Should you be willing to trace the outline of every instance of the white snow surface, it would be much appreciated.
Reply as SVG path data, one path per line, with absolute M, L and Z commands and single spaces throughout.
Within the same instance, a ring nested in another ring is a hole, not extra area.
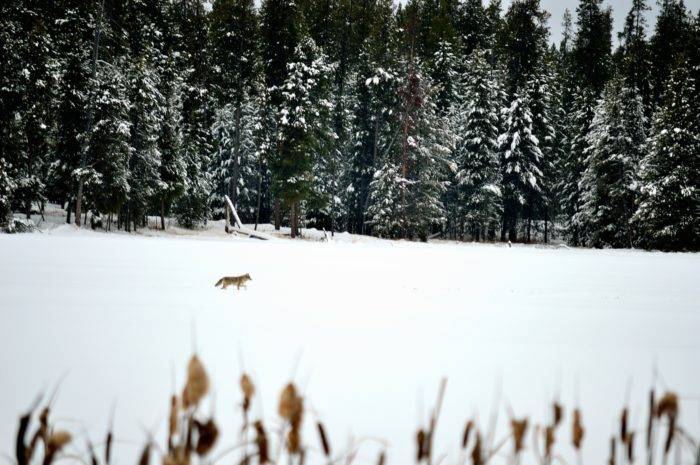
M 448 454 L 444 464 L 458 463 L 460 435 L 467 419 L 475 415 L 484 430 L 500 390 L 498 440 L 505 435 L 509 407 L 518 417 L 529 416 L 534 424 L 549 420 L 551 400 L 557 398 L 568 407 L 556 450 L 570 463 L 576 463 L 570 444 L 570 407 L 580 403 L 586 428 L 583 453 L 584 463 L 605 463 L 610 435 L 616 432 L 620 408 L 629 402 L 632 428 L 643 432 L 647 414 L 647 393 L 653 381 L 659 390 L 672 389 L 681 395 L 681 424 L 697 437 L 700 430 L 700 255 L 473 244 L 393 242 L 342 235 L 332 242 L 245 239 L 212 232 L 149 235 L 79 231 L 65 225 L 34 234 L 0 235 L 0 364 L 4 378 L 0 388 L 0 452 L 13 454 L 17 418 L 41 391 L 48 392 L 61 380 L 53 415 L 59 426 L 101 443 L 113 405 L 115 409 L 115 464 L 134 463 L 149 431 L 163 444 L 170 394 L 180 390 L 195 334 L 196 348 L 212 379 L 216 418 L 222 430 L 218 451 L 235 442 L 240 424 L 238 377 L 243 369 L 251 373 L 258 389 L 252 413 L 276 425 L 278 392 L 291 377 L 300 385 L 308 402 L 306 441 L 318 451 L 318 440 L 310 425 L 317 416 L 327 425 L 335 454 L 341 454 L 351 438 L 381 438 L 388 443 L 388 464 L 413 464 L 415 430 L 426 423 L 441 377 L 447 376 L 447 391 L 437 431 L 436 452 Z M 213 285 L 220 276 L 247 273 L 253 277 L 246 290 L 220 290 Z M 377 444 L 364 441 L 355 463 L 376 463 Z M 524 463 L 534 463 L 530 436 Z M 321 464 L 321 456 L 315 451 L 306 463 Z M 71 446 L 76 453 L 84 450 L 84 439 Z M 237 463 L 229 455 L 219 463 Z

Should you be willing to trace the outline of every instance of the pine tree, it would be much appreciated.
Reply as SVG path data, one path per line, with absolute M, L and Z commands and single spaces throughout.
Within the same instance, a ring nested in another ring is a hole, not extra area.
M 655 106 L 660 106 L 670 73 L 686 58 L 691 32 L 690 18 L 683 0 L 661 0 L 659 13 L 655 27 L 654 33 L 650 41 L 652 100 Z
M 325 87 L 324 81 L 330 78 L 331 68 L 326 62 L 325 56 L 310 37 L 303 37 L 288 65 L 288 76 L 281 88 L 281 108 L 279 113 L 277 145 L 278 149 L 270 162 L 272 177 L 272 186 L 274 194 L 291 211 L 291 226 L 293 239 L 298 235 L 301 203 L 310 198 L 313 183 L 312 170 L 314 163 L 314 153 L 319 143 L 319 132 L 321 128 L 321 108 L 330 106 L 325 96 L 318 92 Z
M 590 88 L 596 97 L 599 96 L 612 73 L 611 48 L 612 14 L 610 9 L 601 9 L 602 0 L 580 0 L 577 9 L 577 29 L 572 52 L 572 72 L 581 88 Z
M 561 208 L 566 218 L 566 237 L 571 244 L 577 246 L 581 244 L 583 239 L 581 231 L 577 223 L 572 221 L 579 210 L 581 202 L 581 186 L 579 182 L 585 169 L 585 151 L 587 147 L 587 136 L 594 113 L 596 99 L 591 89 L 576 89 L 573 93 L 573 100 L 570 112 L 567 131 L 571 138 L 562 165 L 563 177 L 560 187 L 562 202 Z
M 679 66 L 671 76 L 664 95 L 663 104 L 655 114 L 650 141 L 650 149 L 641 164 L 641 200 L 634 219 L 641 231 L 641 246 L 666 250 L 700 250 L 700 221 L 698 215 L 700 206 L 700 115 L 697 105 L 700 94 L 697 78 L 698 68 L 691 69 L 688 62 Z
M 646 0 L 633 0 L 633 4 L 626 18 L 624 30 L 618 35 L 622 42 L 619 52 L 621 72 L 625 78 L 629 87 L 638 89 L 646 108 L 650 108 L 651 91 L 650 72 L 650 61 L 649 46 L 647 42 L 646 20 L 644 16 L 645 12 L 649 10 Z
M 95 81 L 94 113 L 95 123 L 89 136 L 87 148 L 90 165 L 84 174 L 87 205 L 93 208 L 94 213 L 108 213 L 111 222 L 112 215 L 118 213 L 130 195 L 130 190 L 128 161 L 132 152 L 131 139 L 130 103 L 128 97 L 127 81 L 120 66 L 103 63 L 98 69 Z
M 57 202 L 67 202 L 67 222 L 69 222 L 75 200 L 81 157 L 87 124 L 88 97 L 91 87 L 91 64 L 90 57 L 95 28 L 93 4 L 79 0 L 61 0 L 60 16 L 57 20 L 55 45 L 60 67 L 57 111 L 56 116 L 57 125 L 54 157 L 50 167 L 47 181 L 50 198 Z
M 391 62 L 385 57 L 375 55 L 374 44 L 368 41 L 360 56 L 354 91 L 355 99 L 354 112 L 354 151 L 350 163 L 347 183 L 349 219 L 349 231 L 356 233 L 366 233 L 367 220 L 366 211 L 369 200 L 370 186 L 375 172 L 398 147 L 395 142 L 397 96 L 399 83 Z
M 182 153 L 187 169 L 187 187 L 185 192 L 176 202 L 174 211 L 180 225 L 191 228 L 205 223 L 210 216 L 209 205 L 209 196 L 212 188 L 209 173 L 211 148 L 210 135 L 212 112 L 209 71 L 207 18 L 204 5 L 201 0 L 185 0 L 181 6 L 178 28 L 181 39 L 181 55 L 183 70 L 182 125 Z
M 165 230 L 165 216 L 170 210 L 171 206 L 183 193 L 187 187 L 186 171 L 187 167 L 182 152 L 181 81 L 175 71 L 172 59 L 171 58 L 166 66 L 162 81 L 163 85 L 163 102 L 161 132 L 159 138 L 159 150 L 161 159 L 157 197 L 159 201 L 159 208 L 161 219 L 161 228 Z
M 226 105 L 216 112 L 212 129 L 215 151 L 212 157 L 212 182 L 214 187 L 211 198 L 211 209 L 216 217 L 222 217 L 224 213 L 224 195 L 229 195 L 235 191 L 236 205 L 237 211 L 242 220 L 252 222 L 255 215 L 257 202 L 258 158 L 255 135 L 256 128 L 260 125 L 256 98 L 247 94 L 240 105 L 232 103 Z
M 493 229 L 500 206 L 500 174 L 498 154 L 499 108 L 498 90 L 493 71 L 487 60 L 488 52 L 481 49 L 475 49 L 465 67 L 470 71 L 464 77 L 464 94 L 462 103 L 458 109 L 458 130 L 459 138 L 454 157 L 458 167 L 457 178 L 459 194 L 459 221 L 464 234 L 464 227 L 476 239 L 486 239 L 489 230 Z
M 463 57 L 468 57 L 475 49 L 479 48 L 483 49 L 491 45 L 491 39 L 488 34 L 489 20 L 481 0 L 467 0 L 459 4 L 457 20 L 457 28 L 460 40 L 461 48 L 461 53 Z
M 533 120 L 529 99 L 530 91 L 527 87 L 515 92 L 509 108 L 504 111 L 505 121 L 505 132 L 499 136 L 504 195 L 504 220 L 502 226 L 501 239 L 505 240 L 507 231 L 509 241 L 517 240 L 516 221 L 521 209 L 525 206 L 525 212 L 528 216 L 528 225 L 531 220 L 534 206 L 533 201 L 541 192 L 541 179 L 543 174 L 540 167 L 543 156 L 539 146 L 541 144 L 533 132 Z
M 129 158 L 129 182 L 130 186 L 127 216 L 127 222 L 133 223 L 134 230 L 144 223 L 150 205 L 156 202 L 156 196 L 160 179 L 160 170 L 161 156 L 158 144 L 159 135 L 161 131 L 160 120 L 162 113 L 162 96 L 159 91 L 159 77 L 145 56 L 141 56 L 131 68 L 129 81 L 131 109 L 130 114 L 131 120 L 132 152 Z
M 1 230 L 7 227 L 10 219 L 11 211 L 11 200 L 14 187 L 14 183 L 9 176 L 7 164 L 3 158 L 0 158 L 0 230 Z
M 586 243 L 595 247 L 632 247 L 636 239 L 636 235 L 630 224 L 635 208 L 638 188 L 637 169 L 646 144 L 644 108 L 641 97 L 636 89 L 627 87 L 624 78 L 614 78 L 608 85 L 599 103 L 587 138 L 588 146 L 586 150 L 586 167 L 580 182 L 582 191 L 580 208 L 572 220 L 583 234 Z
M 369 187 L 369 195 L 367 212 L 366 213 L 367 223 L 372 229 L 372 233 L 378 237 L 387 238 L 400 238 L 401 230 L 400 194 L 399 187 L 401 182 L 398 165 L 388 160 L 384 165 L 379 168 L 374 174 Z
M 230 146 L 229 163 L 214 162 L 219 170 L 226 169 L 227 173 L 220 173 L 228 179 L 227 191 L 222 192 L 216 187 L 220 194 L 227 193 L 237 208 L 239 203 L 237 188 L 241 174 L 246 168 L 239 165 L 238 160 L 250 155 L 242 153 L 243 145 L 250 142 L 250 128 L 245 128 L 244 116 L 249 119 L 252 113 L 250 95 L 253 91 L 255 76 L 258 71 L 258 55 L 256 39 L 258 26 L 253 0 L 240 1 L 228 0 L 216 0 L 209 16 L 211 20 L 210 32 L 213 63 L 217 63 L 212 77 L 218 98 L 219 110 L 232 117 L 227 122 L 230 126 L 230 132 L 227 136 Z M 219 198 L 217 207 L 222 209 L 223 203 Z M 251 208 L 249 203 L 245 208 Z

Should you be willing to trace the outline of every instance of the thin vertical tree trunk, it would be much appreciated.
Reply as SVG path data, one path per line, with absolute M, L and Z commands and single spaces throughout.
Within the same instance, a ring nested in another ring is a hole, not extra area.
M 261 201 L 262 193 L 261 194 L 262 182 L 263 168 L 262 157 L 260 157 L 259 162 L 259 169 L 257 191 L 256 213 L 254 230 L 257 230 L 260 218 Z
M 281 227 L 281 208 L 279 199 L 275 198 L 274 203 L 274 216 L 275 226 L 274 224 L 275 230 L 279 231 Z
M 78 181 L 78 189 L 75 202 L 75 221 L 77 226 L 80 227 L 80 219 L 84 186 L 84 173 L 87 163 L 87 149 L 88 139 L 87 136 L 81 151 L 80 174 Z M 100 4 L 100 10 L 99 19 L 95 33 L 93 48 L 92 69 L 92 79 L 95 79 L 97 71 L 97 65 L 99 50 L 99 44 L 102 26 L 102 22 L 104 10 L 104 0 Z M 92 95 L 88 104 L 88 114 L 86 135 L 90 134 L 92 130 L 93 118 L 93 114 Z
M 296 238 L 296 211 L 295 204 L 293 201 L 290 206 L 290 212 L 291 234 L 290 232 L 291 238 Z
M 67 204 L 67 212 L 66 223 L 69 224 L 71 223 L 72 202 L 72 199 L 69 197 Z
M 161 222 L 161 229 L 164 230 L 165 230 L 164 212 L 165 212 L 164 205 L 164 199 L 161 198 L 160 212 Z
M 544 230 L 544 243 L 547 244 L 548 242 L 548 219 L 549 221 L 548 215 L 548 211 L 545 215 Z

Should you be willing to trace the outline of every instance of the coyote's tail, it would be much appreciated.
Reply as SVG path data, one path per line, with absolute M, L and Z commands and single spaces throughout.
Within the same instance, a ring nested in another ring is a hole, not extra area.
M 223 277 L 217 281 L 215 285 L 215 287 L 222 285 L 224 281 L 224 278 Z

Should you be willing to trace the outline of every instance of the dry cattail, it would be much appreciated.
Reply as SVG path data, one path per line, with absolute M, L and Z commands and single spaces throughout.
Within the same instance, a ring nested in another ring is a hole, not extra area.
M 57 451 L 59 451 L 66 445 L 71 441 L 72 437 L 70 433 L 66 431 L 60 430 L 53 432 L 49 438 L 48 444 L 48 448 Z
M 186 385 L 183 392 L 182 399 L 183 407 L 188 408 L 192 406 L 197 406 L 203 397 L 207 394 L 209 387 L 209 378 L 203 365 L 197 356 L 193 355 L 188 364 Z
M 572 441 L 575 449 L 580 450 L 584 436 L 585 430 L 582 424 L 582 417 L 580 409 L 576 408 L 574 411 L 573 417 L 572 436 Z
M 616 441 L 615 436 L 611 437 L 610 446 L 610 453 L 609 462 L 608 460 L 609 465 L 615 465 L 616 461 Z
M 620 440 L 624 442 L 626 440 L 627 436 L 628 428 L 627 430 L 628 413 L 628 409 L 625 407 L 622 411 L 620 419 Z
M 263 465 L 269 462 L 269 453 L 267 437 L 265 431 L 262 421 L 256 421 L 254 426 L 256 433 L 255 441 L 258 451 L 259 463 Z
M 517 455 L 522 449 L 525 435 L 528 426 L 528 422 L 527 417 L 521 420 L 511 419 L 511 426 L 514 444 L 514 450 Z
M 624 442 L 625 443 L 627 455 L 628 463 L 633 463 L 634 461 L 634 439 L 635 433 L 633 432 L 629 432 Z
M 325 429 L 322 423 L 318 421 L 317 426 L 320 440 L 325 457 L 330 457 L 331 453 L 330 445 L 327 436 Z
M 545 441 L 545 454 L 547 457 L 551 457 L 553 447 L 555 443 L 555 426 L 549 426 L 544 429 Z
M 286 443 L 288 452 L 291 454 L 298 454 L 301 449 L 301 443 L 300 432 L 298 428 L 291 428 L 287 435 L 287 441 Z
M 463 434 L 462 439 L 462 449 L 466 449 L 469 439 L 471 431 L 473 427 L 473 421 L 469 420 L 466 424 Z
M 204 456 L 209 453 L 215 444 L 219 434 L 218 429 L 213 419 L 209 419 L 206 423 L 195 422 L 198 433 L 198 438 L 195 450 L 199 456 Z
M 178 429 L 178 403 L 177 396 L 173 395 L 171 397 L 171 401 L 169 419 L 169 443 L 171 438 L 176 434 Z
M 70 442 L 72 438 L 70 433 L 66 431 L 57 431 L 51 434 L 46 445 L 46 450 L 43 462 L 43 465 L 49 465 L 52 463 L 55 456 L 62 448 Z
M 555 427 L 559 425 L 563 417 L 563 408 L 560 403 L 554 402 L 553 405 L 553 426 L 556 426 Z
M 482 452 L 482 445 L 481 434 L 477 431 L 476 435 L 476 439 L 471 453 L 472 465 L 484 465 L 483 457 Z
M 659 401 L 656 407 L 656 416 L 659 417 L 666 416 L 668 420 L 668 429 L 667 436 L 664 448 L 664 455 L 669 453 L 674 437 L 676 428 L 676 419 L 679 411 L 678 402 L 678 398 L 676 394 L 668 391 Z
M 669 418 L 677 416 L 678 410 L 678 398 L 676 394 L 671 392 L 667 392 L 659 401 L 656 407 L 656 417 L 666 416 Z
M 289 383 L 284 389 L 280 397 L 279 410 L 280 416 L 294 425 L 300 424 L 303 412 L 303 400 L 297 393 L 297 391 L 293 383 Z
M 427 435 L 423 429 L 419 429 L 416 434 L 416 438 L 417 454 L 416 453 L 417 461 L 419 462 L 428 456 L 426 448 L 427 439 Z
M 26 465 L 28 462 L 28 456 L 25 444 L 25 438 L 28 428 L 31 417 L 31 412 L 30 412 L 20 417 L 18 430 L 16 438 L 16 460 L 18 465 Z
M 255 388 L 253 383 L 248 375 L 244 373 L 240 379 L 240 386 L 243 393 L 244 397 L 248 398 L 252 398 L 255 393 Z
M 246 411 L 249 409 L 251 401 L 255 393 L 255 388 L 253 383 L 248 375 L 244 373 L 240 379 L 240 384 L 241 390 L 243 394 L 243 410 Z
M 655 411 L 655 393 L 653 389 L 651 389 L 649 397 L 649 416 L 647 426 L 646 437 L 646 441 L 647 449 L 651 449 L 652 443 L 652 436 L 654 419 Z

